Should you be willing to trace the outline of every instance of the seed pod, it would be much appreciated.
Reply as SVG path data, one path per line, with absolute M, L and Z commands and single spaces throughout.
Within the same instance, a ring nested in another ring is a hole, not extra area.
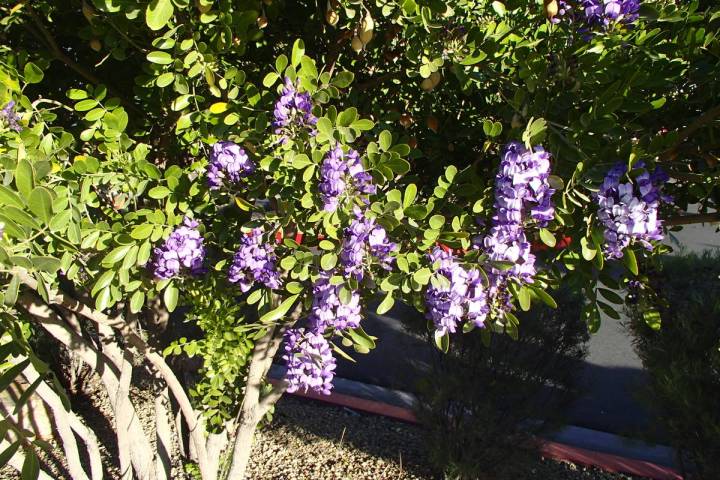
M 360 38 L 356 35 L 352 38 L 351 45 L 352 48 L 356 53 L 360 53 L 363 49 L 364 48 L 364 44 Z
M 368 12 L 361 22 L 360 27 L 358 31 L 358 36 L 365 46 L 367 44 L 373 39 L 374 22 L 370 14 Z
M 408 141 L 408 145 L 413 149 L 415 149 L 417 146 L 417 139 L 414 137 L 410 137 L 410 138 Z
M 544 0 L 544 13 L 547 18 L 551 20 L 557 15 L 559 10 L 559 6 L 557 0 Z
M 263 15 L 257 18 L 257 24 L 260 29 L 264 29 L 268 24 L 268 22 L 267 17 L 266 17 Z
M 98 52 L 102 50 L 102 44 L 100 40 L 96 38 L 93 38 L 89 43 L 91 49 L 95 51 L 96 52 Z
M 438 132 L 439 128 L 439 120 L 433 115 L 429 115 L 426 119 L 426 124 L 429 129 L 436 133 Z
M 197 8 L 200 13 L 204 14 L 208 12 L 212 9 L 212 4 L 208 4 L 204 3 L 200 0 L 196 0 L 195 4 Z
M 402 114 L 399 121 L 401 125 L 405 128 L 409 128 L 412 125 L 413 121 L 412 117 L 408 114 Z
M 420 85 L 423 90 L 427 92 L 431 91 L 434 87 L 430 78 L 427 78 L 422 81 Z
M 273 1 L 274 0 L 263 0 L 263 3 L 266 3 L 264 4 L 269 6 L 272 5 Z
M 429 78 L 431 81 L 433 89 L 434 88 L 440 83 L 441 77 L 440 73 L 436 71 L 437 72 L 432 72 Z
M 87 21 L 92 24 L 95 16 L 96 16 L 96 12 L 95 9 L 84 0 L 83 0 L 82 5 L 82 12 Z
M 339 19 L 339 16 L 337 12 L 332 7 L 331 2 L 328 1 L 325 16 L 326 21 L 329 25 L 334 26 L 338 23 Z
M 517 113 L 515 113 L 512 118 L 511 121 L 511 128 L 520 128 L 523 124 L 520 115 Z

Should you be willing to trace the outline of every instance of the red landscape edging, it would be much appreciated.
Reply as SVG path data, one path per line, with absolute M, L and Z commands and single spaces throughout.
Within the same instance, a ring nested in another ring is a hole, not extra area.
M 649 462 L 580 448 L 557 442 L 541 439 L 540 444 L 540 451 L 542 455 L 553 459 L 597 467 L 607 471 L 623 473 L 646 477 L 656 480 L 684 480 L 683 476 L 674 469 Z M 310 391 L 306 392 L 296 391 L 292 395 L 336 405 L 412 423 L 418 423 L 416 416 L 412 410 L 377 401 L 334 392 L 329 395 L 323 395 Z M 270 383 L 276 383 L 272 379 Z

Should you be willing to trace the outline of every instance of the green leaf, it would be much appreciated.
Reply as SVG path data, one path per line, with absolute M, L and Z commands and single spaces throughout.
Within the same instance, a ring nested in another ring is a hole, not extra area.
M 277 57 L 277 58 L 275 62 L 275 67 L 277 71 L 277 72 L 282 73 L 287 65 L 288 65 L 288 59 L 286 55 L 282 54 Z
M 61 268 L 62 264 L 61 260 L 53 257 L 47 256 L 33 256 L 32 261 L 33 265 L 39 270 L 50 273 L 54 274 Z
M 179 295 L 179 289 L 171 283 L 164 289 L 163 299 L 166 306 L 169 312 L 173 312 L 177 306 Z
M 391 292 L 388 292 L 382 302 L 378 305 L 377 310 L 377 315 L 382 315 L 389 311 L 394 305 L 394 300 Z
M 134 227 L 130 234 L 132 238 L 137 239 L 143 239 L 148 238 L 152 233 L 155 227 L 151 224 L 142 224 Z
M 15 172 L 15 184 L 20 195 L 27 200 L 34 187 L 35 177 L 35 172 L 31 163 L 24 159 L 18 162 Z M 18 207 L 22 208 L 22 204 Z
M 260 317 L 259 322 L 262 323 L 269 323 L 274 322 L 282 318 L 290 309 L 292 307 L 299 296 L 298 294 L 290 296 L 286 299 L 276 308 L 266 313 Z
M 413 278 L 418 284 L 423 285 L 427 285 L 432 275 L 431 269 L 425 267 L 413 273 Z
M 319 243 L 319 247 L 324 250 L 333 250 L 335 249 L 335 245 L 332 241 L 326 240 L 321 240 Z
M 13 276 L 8 284 L 6 289 L 4 293 L 4 304 L 10 306 L 14 305 L 17 300 L 20 282 L 20 279 L 18 275 L 13 275 Z
M 556 243 L 556 237 L 549 230 L 545 228 L 540 228 L 539 234 L 541 241 L 546 245 L 550 247 L 555 247 Z
M 162 51 L 150 51 L 146 56 L 147 60 L 152 63 L 163 65 L 167 65 L 173 62 L 173 58 L 169 53 Z
M 434 333 L 434 338 L 435 344 L 438 349 L 444 353 L 447 353 L 449 349 L 449 336 L 448 332 L 441 333 L 438 329 Z
M 44 76 L 44 72 L 36 64 L 29 62 L 25 64 L 23 71 L 23 75 L 26 83 L 32 84 L 39 83 L 43 80 Z
M 300 63 L 303 56 L 305 52 L 305 47 L 304 43 L 302 39 L 297 39 L 293 45 L 291 57 L 291 65 L 296 68 Z
M 174 13 L 174 7 L 171 0 L 154 0 L 146 7 L 146 23 L 151 30 L 159 30 L 166 26 L 166 25 Z
M 294 294 L 298 294 L 302 292 L 303 290 L 303 286 L 301 283 L 297 282 L 290 282 L 286 285 L 286 289 L 289 293 Z
M 43 187 L 37 187 L 33 189 L 28 197 L 28 206 L 32 213 L 33 213 L 45 223 L 49 223 L 53 216 L 52 207 L 53 198 L 50 191 Z
M 524 286 L 520 286 L 517 290 L 517 295 L 518 301 L 520 306 L 523 311 L 529 311 L 531 306 L 531 301 L 530 290 Z
M 316 126 L 318 131 L 318 132 L 325 135 L 329 138 L 333 138 L 333 132 L 334 130 L 332 122 L 326 117 L 322 117 L 318 119 Z
M 617 304 L 623 304 L 624 300 L 615 292 L 609 289 L 599 288 L 598 291 L 604 298 L 612 303 Z
M 273 86 L 278 80 L 280 78 L 278 74 L 274 72 L 269 72 L 264 78 L 262 84 L 267 88 L 269 88 Z
M 21 445 L 21 441 L 19 440 L 7 447 L 0 455 L 0 466 L 6 466 L 9 461 L 15 454 Z
M 128 252 L 134 244 L 130 244 L 128 245 L 123 245 L 115 248 L 102 259 L 102 264 L 107 265 L 111 265 L 118 262 L 123 259 Z
M 170 72 L 168 72 L 161 74 L 155 81 L 157 86 L 161 88 L 167 87 L 169 85 L 173 82 L 175 77 L 174 73 Z
M 310 57 L 303 55 L 300 61 L 302 67 L 301 71 L 304 77 L 312 79 L 316 79 L 318 75 L 317 68 L 314 61 Z
M 130 311 L 133 313 L 138 313 L 142 308 L 144 304 L 145 300 L 145 293 L 139 290 L 132 295 L 130 302 Z
M 445 219 L 444 216 L 440 215 L 434 215 L 429 219 L 429 224 L 432 229 L 437 230 L 441 229 L 445 223 Z
M 35 480 L 38 478 L 40 470 L 39 461 L 34 449 L 25 449 L 25 459 L 22 467 L 21 474 L 21 480 Z
M 332 82 L 332 84 L 338 88 L 345 88 L 349 86 L 352 82 L 354 78 L 354 73 L 347 71 L 342 71 L 336 75 Z
M 546 291 L 539 287 L 532 285 L 529 286 L 537 297 L 547 305 L 553 308 L 557 308 L 557 303 Z
M 154 199 L 161 199 L 166 197 L 170 195 L 171 191 L 170 189 L 164 186 L 157 186 L 153 188 L 148 192 L 149 196 Z
M 597 250 L 593 242 L 586 237 L 582 237 L 580 241 L 581 247 L 581 252 L 583 257 L 586 261 L 590 261 L 597 255 Z
M 106 287 L 100 291 L 96 299 L 95 305 L 97 310 L 101 311 L 109 307 L 111 303 L 112 299 L 110 288 Z
M 337 255 L 334 253 L 326 253 L 321 257 L 320 264 L 323 269 L 324 270 L 328 271 L 334 268 L 337 262 Z
M 623 257 L 623 262 L 630 272 L 635 275 L 639 275 L 639 271 L 637 259 L 634 251 L 629 248 L 625 250 Z
M 74 105 L 74 109 L 79 112 L 84 112 L 89 111 L 93 109 L 99 105 L 99 102 L 95 99 L 85 99 L 87 100 L 82 100 Z
M 5 205 L 14 206 L 18 208 L 24 208 L 25 205 L 18 195 L 15 192 L 4 186 L 0 186 L 0 205 Z
M 417 192 L 417 188 L 415 184 L 411 183 L 406 186 L 405 191 L 403 197 L 403 208 L 406 209 L 413 205 L 416 197 Z
M 392 143 L 392 135 L 389 131 L 385 130 L 380 133 L 379 138 L 379 145 L 382 150 L 387 151 L 390 147 Z
M 375 126 L 374 122 L 368 119 L 360 119 L 353 121 L 350 127 L 355 130 L 362 131 L 366 131 L 371 130 Z
M 357 110 L 355 107 L 350 107 L 339 114 L 337 118 L 336 124 L 339 126 L 346 127 L 351 125 L 358 117 Z

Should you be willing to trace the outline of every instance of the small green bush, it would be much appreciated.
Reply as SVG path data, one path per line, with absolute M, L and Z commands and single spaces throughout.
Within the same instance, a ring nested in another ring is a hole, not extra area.
M 636 292 L 636 302 L 628 306 L 630 325 L 637 351 L 650 375 L 650 382 L 643 396 L 649 408 L 656 412 L 657 427 L 668 435 L 673 446 L 677 449 L 683 470 L 691 469 L 695 478 L 716 479 L 720 468 L 720 253 L 665 258 L 660 271 L 650 279 L 654 294 L 644 291 Z M 662 323 L 659 329 L 652 329 L 643 315 L 653 306 L 660 312 Z
M 476 332 L 468 335 L 456 334 L 447 355 L 439 353 L 433 358 L 430 374 L 420 387 L 418 416 L 427 433 L 427 441 L 431 462 L 449 478 L 456 479 L 494 478 L 507 475 L 506 469 L 518 453 L 518 447 L 529 446 L 530 435 L 545 431 L 562 422 L 563 408 L 575 393 L 578 369 L 575 364 L 586 356 L 585 343 L 588 339 L 587 326 L 581 318 L 579 296 L 565 293 L 565 301 L 558 309 L 534 308 L 532 313 L 519 315 L 523 328 L 517 341 L 505 336 L 486 336 Z

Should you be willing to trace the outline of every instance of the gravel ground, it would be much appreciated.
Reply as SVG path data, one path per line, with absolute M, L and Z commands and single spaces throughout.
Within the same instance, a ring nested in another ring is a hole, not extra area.
M 440 480 L 441 476 L 428 464 L 420 427 L 379 416 L 362 414 L 346 408 L 336 407 L 287 395 L 277 404 L 273 421 L 257 433 L 248 470 L 248 480 Z M 529 452 L 516 451 L 513 455 L 504 474 L 479 480 L 641 480 L 637 477 L 605 472 L 598 469 L 540 458 Z M 84 385 L 83 393 L 74 395 L 72 400 L 78 412 L 85 418 L 100 440 L 106 479 L 119 478 L 116 465 L 115 437 L 112 427 L 112 413 L 107 396 L 95 380 Z M 150 429 L 154 423 L 152 413 L 154 397 L 149 384 L 141 389 L 132 388 L 131 395 L 144 427 Z M 46 471 L 59 480 L 71 480 L 65 471 L 60 451 L 56 448 L 52 454 L 42 453 Z M 173 460 L 173 480 L 187 480 L 177 454 Z M 7 467 L 0 469 L 0 479 L 8 480 L 20 479 L 15 471 Z
M 254 480 L 412 480 L 433 480 L 442 478 L 427 463 L 419 427 L 379 416 L 360 414 L 349 409 L 330 406 L 286 395 L 277 405 L 273 422 L 257 434 L 249 467 L 248 477 Z M 640 480 L 639 477 L 617 474 L 573 464 L 555 461 L 517 452 L 512 461 L 512 465 L 499 480 Z

